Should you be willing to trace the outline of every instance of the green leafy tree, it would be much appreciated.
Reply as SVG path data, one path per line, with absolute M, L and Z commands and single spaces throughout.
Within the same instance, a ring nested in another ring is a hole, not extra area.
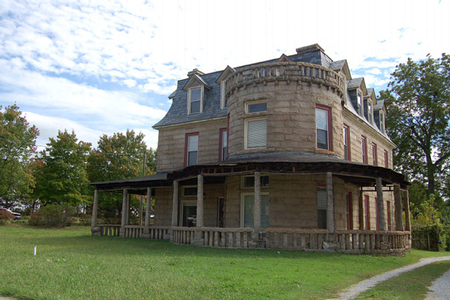
M 433 59 L 429 54 L 426 59 L 415 63 L 411 58 L 404 64 L 398 65 L 391 76 L 391 81 L 388 86 L 388 90 L 381 92 L 379 98 L 385 100 L 389 109 L 389 113 L 386 120 L 386 125 L 389 136 L 398 146 L 394 153 L 394 160 L 397 170 L 407 175 L 410 180 L 417 180 L 427 185 L 428 196 L 432 194 L 439 195 L 444 187 L 443 182 L 435 179 L 446 175 L 450 154 L 450 128 L 449 124 L 450 114 L 450 56 L 443 53 L 441 58 Z
M 127 133 L 116 133 L 111 136 L 104 135 L 100 137 L 97 148 L 91 150 L 89 161 L 89 178 L 91 182 L 100 182 L 136 178 L 142 176 L 143 168 L 144 152 L 145 154 L 145 162 L 144 175 L 148 175 L 153 174 L 156 170 L 156 152 L 152 148 L 148 149 L 144 140 L 145 135 L 141 133 L 136 134 L 133 130 L 127 130 Z M 99 193 L 99 205 L 104 209 L 108 209 L 111 214 L 118 216 L 122 206 L 122 195 L 118 194 L 109 194 Z
M 87 161 L 91 144 L 78 140 L 74 132 L 68 133 L 66 129 L 64 132 L 59 131 L 56 139 L 50 138 L 45 150 L 40 152 L 40 159 L 36 162 L 35 166 L 36 185 L 35 194 L 43 204 L 68 204 L 73 206 L 84 205 L 88 204 L 92 202 L 87 173 Z
M 0 105 L 0 196 L 6 203 L 8 207 L 11 200 L 21 200 L 28 197 L 31 190 L 34 186 L 34 178 L 31 173 L 30 168 L 30 161 L 36 150 L 36 139 L 39 134 L 39 130 L 34 125 L 30 126 L 26 119 L 23 115 L 16 104 L 7 107 L 3 111 Z

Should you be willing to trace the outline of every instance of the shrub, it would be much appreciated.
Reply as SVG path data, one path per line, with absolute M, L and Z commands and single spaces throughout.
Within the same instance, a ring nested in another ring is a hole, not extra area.
M 10 221 L 14 219 L 14 215 L 7 211 L 3 209 L 0 209 L 0 225 L 3 225 Z
M 71 219 L 70 217 L 74 210 L 72 207 L 65 205 L 48 205 L 40 208 L 37 212 L 33 213 L 28 221 L 30 225 L 34 226 L 57 227 L 63 227 L 71 225 Z
M 77 225 L 84 226 L 91 225 L 91 216 L 84 214 L 80 214 L 79 217 L 72 217 L 72 224 Z

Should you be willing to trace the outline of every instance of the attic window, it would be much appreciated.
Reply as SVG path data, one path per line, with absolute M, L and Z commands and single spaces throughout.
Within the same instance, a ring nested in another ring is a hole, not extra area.
M 380 130 L 384 135 L 385 133 L 385 116 L 383 111 L 381 111 L 380 110 L 379 115 Z
M 373 124 L 373 105 L 372 100 L 368 100 L 368 122 L 371 124 Z
M 362 96 L 359 92 L 357 97 L 358 99 L 357 105 L 358 113 L 361 116 L 365 115 L 364 114 L 364 112 Z
M 202 111 L 203 89 L 202 87 L 199 87 L 195 88 L 189 89 L 188 94 L 188 113 L 191 114 L 201 113 Z

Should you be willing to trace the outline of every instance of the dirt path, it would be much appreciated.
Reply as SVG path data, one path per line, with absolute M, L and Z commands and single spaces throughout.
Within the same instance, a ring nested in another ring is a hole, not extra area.
M 411 271 L 419 267 L 432 263 L 442 261 L 450 260 L 450 256 L 445 257 L 425 258 L 420 260 L 420 262 L 407 266 L 384 273 L 363 281 L 349 288 L 340 294 L 338 298 L 333 300 L 346 300 L 353 299 L 361 293 L 366 291 L 374 287 L 381 282 L 397 276 L 405 272 Z M 437 285 L 436 288 L 441 289 L 444 287 L 441 285 Z M 449 299 L 447 295 L 447 298 L 428 298 L 431 299 Z M 450 272 L 447 272 L 445 275 Z

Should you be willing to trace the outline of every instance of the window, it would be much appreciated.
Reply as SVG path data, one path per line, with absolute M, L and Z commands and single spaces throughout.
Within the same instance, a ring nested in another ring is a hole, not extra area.
M 378 165 L 377 154 L 377 144 L 373 143 L 372 144 L 372 153 L 373 161 L 373 165 L 376 166 Z
M 253 216 L 254 194 L 242 194 L 241 211 L 241 227 L 254 227 Z M 269 225 L 269 194 L 261 194 L 261 227 L 266 229 Z
M 372 100 L 368 100 L 368 122 L 371 124 L 373 124 L 373 105 Z
M 380 111 L 379 114 L 380 130 L 384 135 L 385 133 L 385 116 L 383 111 Z
M 197 186 L 183 186 L 182 189 L 182 193 L 183 197 L 196 197 L 197 195 Z
M 367 195 L 364 196 L 365 202 L 365 228 L 366 230 L 370 230 L 370 207 L 369 196 Z
M 357 98 L 358 98 L 357 103 L 358 114 L 361 116 L 365 115 L 364 114 L 364 112 L 362 96 L 359 92 Z
M 223 161 L 226 159 L 227 155 L 227 139 L 228 141 L 227 129 L 225 128 L 221 129 L 220 128 L 219 137 L 219 161 Z
M 317 105 L 316 108 L 316 120 L 317 148 L 320 149 L 328 150 L 332 151 L 331 137 L 331 133 L 329 129 L 331 126 L 331 108 L 323 106 Z
M 384 156 L 385 164 L 385 168 L 389 168 L 388 152 L 385 150 L 384 151 Z
M 318 216 L 318 228 L 321 229 L 327 229 L 327 199 L 326 186 L 321 185 L 317 187 L 317 196 Z
M 344 148 L 344 159 L 347 160 L 351 160 L 351 155 L 350 136 L 350 130 L 349 128 L 345 123 L 343 129 Z
M 202 103 L 203 89 L 204 88 L 200 87 L 199 88 L 195 88 L 189 89 L 188 96 L 188 114 L 194 114 L 202 112 Z
M 267 121 L 265 117 L 263 118 L 258 118 L 250 119 L 246 120 L 245 125 L 245 132 L 246 136 L 245 143 L 245 149 L 255 148 L 266 147 L 267 139 Z
M 257 102 L 247 103 L 246 106 L 246 113 L 251 113 L 267 111 L 267 102 L 265 101 L 263 102 Z
M 362 149 L 362 162 L 366 164 L 367 164 L 368 159 L 367 156 L 367 143 L 365 135 L 364 137 L 363 135 L 361 139 L 362 143 L 361 141 Z
M 347 230 L 353 230 L 353 211 L 352 196 L 352 192 L 348 191 L 346 194 L 346 208 Z
M 249 175 L 247 176 L 243 176 L 242 179 L 242 188 L 254 188 L 254 181 L 255 183 L 254 177 L 253 175 Z M 260 178 L 260 187 L 268 187 L 269 185 L 269 176 L 267 175 L 261 175 Z
M 186 143 L 185 148 L 186 146 L 185 159 L 185 166 L 197 165 L 198 161 L 198 143 L 199 133 L 189 133 L 191 134 L 186 134 Z

